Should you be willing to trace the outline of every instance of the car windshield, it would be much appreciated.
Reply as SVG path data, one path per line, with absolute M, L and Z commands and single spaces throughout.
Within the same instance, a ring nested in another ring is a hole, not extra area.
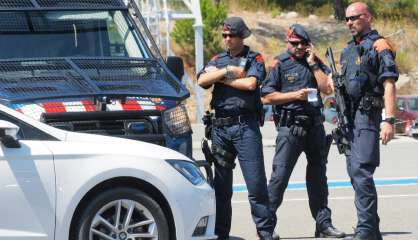
M 0 12 L 0 59 L 4 59 L 66 57 L 123 57 L 150 58 L 150 54 L 148 48 L 143 43 L 134 28 L 130 20 L 126 15 L 128 11 L 40 11 L 14 12 Z
M 408 99 L 406 100 L 408 107 L 409 110 L 414 111 L 418 111 L 418 98 L 411 98 L 413 99 Z

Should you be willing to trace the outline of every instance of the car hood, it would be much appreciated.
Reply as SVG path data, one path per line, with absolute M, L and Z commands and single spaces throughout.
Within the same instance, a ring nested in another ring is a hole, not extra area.
M 64 140 L 65 141 L 70 142 L 85 143 L 86 149 L 90 146 L 100 147 L 101 154 L 105 154 L 107 153 L 111 154 L 132 155 L 137 155 L 149 159 L 177 159 L 193 161 L 184 155 L 178 152 L 162 146 L 141 141 L 119 138 L 100 135 L 81 133 L 72 132 L 68 132 Z

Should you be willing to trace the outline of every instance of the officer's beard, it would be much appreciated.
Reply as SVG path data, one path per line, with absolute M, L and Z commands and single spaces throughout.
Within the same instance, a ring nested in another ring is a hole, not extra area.
M 306 58 L 307 53 L 306 52 L 305 50 L 296 50 L 293 55 L 294 57 L 298 59 L 302 59 Z

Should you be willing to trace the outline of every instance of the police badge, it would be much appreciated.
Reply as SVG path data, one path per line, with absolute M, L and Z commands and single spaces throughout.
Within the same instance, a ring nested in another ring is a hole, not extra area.
M 361 63 L 361 57 L 359 56 L 356 60 L 355 64 L 358 65 L 362 64 Z
M 294 83 L 298 78 L 298 73 L 288 73 L 286 74 L 285 75 L 285 79 L 290 83 Z

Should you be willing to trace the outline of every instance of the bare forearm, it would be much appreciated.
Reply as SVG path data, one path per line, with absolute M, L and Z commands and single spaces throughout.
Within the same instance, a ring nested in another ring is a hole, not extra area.
M 279 92 L 273 92 L 271 93 L 270 93 L 261 98 L 263 103 L 263 104 L 270 105 L 279 105 L 284 104 L 297 100 L 296 92 L 289 92 L 285 93 Z
M 216 82 L 221 80 L 225 77 L 227 73 L 226 68 L 222 68 L 212 72 L 202 73 L 198 79 L 198 85 L 204 88 L 207 88 L 214 84 Z
M 257 85 L 257 79 L 254 77 L 245 77 L 247 78 L 230 79 L 223 82 L 224 84 L 240 90 L 248 91 L 252 91 L 256 89 Z
M 313 71 L 315 78 L 317 82 L 318 86 L 320 92 L 325 94 L 328 95 L 332 93 L 332 90 L 330 86 L 328 80 L 328 76 L 320 69 L 318 69 Z
M 386 117 L 394 117 L 396 113 L 396 90 L 395 81 L 392 79 L 386 79 L 384 83 L 384 95 L 385 113 Z

